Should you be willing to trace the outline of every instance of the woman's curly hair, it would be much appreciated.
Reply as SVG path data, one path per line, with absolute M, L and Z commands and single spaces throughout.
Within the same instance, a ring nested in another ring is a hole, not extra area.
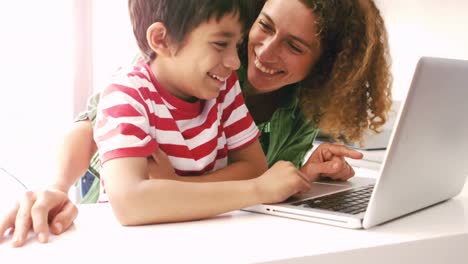
M 307 78 L 301 82 L 300 101 L 302 109 L 307 119 L 315 121 L 316 126 L 324 133 L 337 141 L 352 142 L 361 142 L 363 134 L 368 129 L 378 132 L 380 127 L 386 122 L 391 105 L 391 87 L 392 79 L 390 71 L 390 61 L 388 41 L 384 22 L 378 9 L 372 0 L 301 0 L 306 6 L 310 7 L 316 17 L 318 29 L 316 33 L 320 39 L 320 45 L 321 55 Z

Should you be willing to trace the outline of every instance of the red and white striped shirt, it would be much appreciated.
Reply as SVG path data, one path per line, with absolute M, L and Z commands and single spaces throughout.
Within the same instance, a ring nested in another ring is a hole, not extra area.
M 127 157 L 147 157 L 159 148 L 167 154 L 170 161 L 178 175 L 199 175 L 219 169 L 227 166 L 227 158 L 228 152 L 242 148 L 256 140 L 260 133 L 246 107 L 235 71 L 227 80 L 218 97 L 210 100 L 198 100 L 193 103 L 184 101 L 170 94 L 159 84 L 146 63 L 140 63 L 130 68 L 119 70 L 115 75 L 111 85 L 102 92 L 98 110 L 94 136 L 97 143 L 102 164 L 111 159 Z

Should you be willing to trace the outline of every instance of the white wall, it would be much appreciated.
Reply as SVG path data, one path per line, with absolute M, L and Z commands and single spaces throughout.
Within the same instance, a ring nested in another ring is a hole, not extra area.
M 102 90 L 108 83 L 109 76 L 114 72 L 117 67 L 130 64 L 139 51 L 131 27 L 128 11 L 128 0 L 100 0 L 98 1 L 93 1 L 92 5 L 93 13 L 92 17 L 93 33 L 93 50 L 94 84 L 94 90 Z
M 118 66 L 129 63 L 138 51 L 131 30 L 127 8 L 127 0 L 66 0 L 62 1 L 54 0 L 24 0 L 0 2 L 0 75 L 0 166 L 7 169 L 31 188 L 38 188 L 50 184 L 54 176 L 57 147 L 64 133 L 72 123 L 76 112 L 83 102 L 76 102 L 76 96 L 85 97 L 93 88 L 87 87 L 91 77 L 91 85 L 98 91 L 107 83 L 108 77 Z M 88 35 L 81 30 L 86 30 L 88 24 L 82 19 L 91 19 L 92 32 Z M 94 63 L 91 74 L 81 67 L 88 62 Z M 77 49 L 88 48 L 87 41 L 91 41 L 92 50 L 80 51 L 77 55 Z M 88 59 L 81 56 L 93 56 Z M 78 90 L 73 91 L 75 84 Z
M 73 117 L 72 112 L 73 49 L 74 37 L 72 33 L 72 1 L 43 0 L 45 1 L 26 0 L 22 1 L 1 1 L 0 6 L 0 157 L 0 167 L 6 168 L 24 181 L 28 186 L 33 187 L 40 185 L 45 182 L 50 184 L 58 137 L 62 135 L 66 125 L 71 123 Z
M 376 0 L 386 21 L 393 60 L 393 70 L 394 78 L 393 95 L 396 100 L 401 100 L 405 95 L 410 84 L 411 80 L 417 61 L 420 56 L 431 56 L 464 59 L 468 59 L 468 1 L 464 0 Z

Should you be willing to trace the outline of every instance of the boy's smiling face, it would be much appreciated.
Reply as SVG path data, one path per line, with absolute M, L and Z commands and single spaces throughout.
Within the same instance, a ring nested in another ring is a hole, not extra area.
M 169 92 L 180 99 L 187 101 L 192 101 L 196 99 L 211 99 L 217 97 L 221 88 L 224 84 L 226 79 L 236 70 L 240 67 L 240 63 L 237 51 L 237 46 L 241 41 L 243 37 L 242 30 L 238 15 L 233 13 L 223 16 L 219 21 L 214 17 L 198 26 L 188 34 L 178 48 L 173 48 L 170 56 L 157 57 L 152 67 L 154 74 L 163 87 Z

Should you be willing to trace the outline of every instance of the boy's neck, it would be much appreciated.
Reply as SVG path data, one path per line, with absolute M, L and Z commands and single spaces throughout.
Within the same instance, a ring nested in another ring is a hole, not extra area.
M 198 98 L 194 97 L 193 96 L 188 98 L 180 94 L 174 89 L 172 89 L 172 86 L 168 83 L 167 78 L 167 76 L 171 76 L 170 74 L 171 70 L 165 70 L 167 69 L 163 66 L 164 64 L 160 62 L 161 60 L 154 59 L 148 63 L 152 73 L 160 85 L 162 90 L 163 89 L 169 93 L 173 96 L 181 100 L 191 103 L 193 103 L 199 100 Z

